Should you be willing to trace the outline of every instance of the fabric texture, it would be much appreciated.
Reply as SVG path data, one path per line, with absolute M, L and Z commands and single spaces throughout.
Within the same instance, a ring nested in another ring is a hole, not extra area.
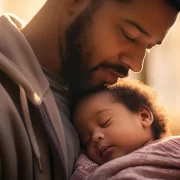
M 50 88 L 49 83 L 41 68 L 39 63 L 31 47 L 21 32 L 17 28 L 15 24 L 17 22 L 6 16 L 1 16 L 0 19 L 0 179 L 5 180 L 50 180 L 69 179 L 70 173 L 68 168 L 73 166 L 73 160 L 72 162 L 68 161 L 67 146 L 67 138 L 66 138 L 64 125 L 62 121 L 61 116 Z M 79 143 L 75 145 L 79 147 Z M 72 163 L 71 166 L 67 163 Z
M 50 87 L 55 99 L 62 121 L 64 129 L 66 141 L 66 145 L 68 154 L 67 158 L 68 162 L 68 177 L 69 179 L 72 174 L 73 169 L 75 162 L 76 162 L 78 157 L 80 144 L 78 135 L 73 126 L 70 120 L 70 113 L 68 101 L 68 90 L 64 83 L 62 79 L 59 78 L 49 71 L 43 67 L 42 66 L 43 71 L 47 78 L 50 84 Z
M 125 156 L 117 158 L 104 164 L 104 165 L 98 167 L 98 166 L 87 158 L 84 154 L 80 156 L 75 167 L 74 173 L 71 179 L 74 180 L 133 180 L 176 180 L 180 179 L 180 136 L 171 137 L 164 139 L 155 141 L 148 145 Z
M 79 157 L 74 168 L 74 171 L 72 176 L 70 180 L 83 180 L 87 179 L 90 174 L 96 169 L 100 166 L 98 165 L 92 161 L 83 153 L 82 152 L 79 156 Z

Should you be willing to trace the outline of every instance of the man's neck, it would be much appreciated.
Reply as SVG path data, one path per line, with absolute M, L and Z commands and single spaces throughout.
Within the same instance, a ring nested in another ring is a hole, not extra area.
M 50 71 L 54 73 L 55 74 L 60 74 L 61 70 L 61 59 L 59 51 L 59 45 L 60 33 L 63 34 L 63 32 L 59 32 L 59 26 L 58 22 L 60 21 L 60 16 L 62 17 L 62 15 L 57 15 L 57 13 L 52 10 L 51 10 L 55 4 L 47 3 L 44 6 L 30 22 L 23 30 L 22 28 L 22 32 L 31 46 L 40 64 Z

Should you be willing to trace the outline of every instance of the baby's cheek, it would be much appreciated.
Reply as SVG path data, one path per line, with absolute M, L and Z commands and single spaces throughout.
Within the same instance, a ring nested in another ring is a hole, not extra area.
M 103 164 L 101 159 L 97 152 L 96 153 L 95 148 L 91 147 L 86 150 L 86 151 L 88 158 L 99 165 Z
M 93 162 L 95 158 L 95 154 L 94 151 L 92 147 L 88 147 L 87 149 L 86 147 L 86 153 L 90 160 L 91 159 Z

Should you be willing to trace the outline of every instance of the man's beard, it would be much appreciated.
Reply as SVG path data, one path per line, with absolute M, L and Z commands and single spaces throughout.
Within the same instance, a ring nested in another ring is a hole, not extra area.
M 93 49 L 90 43 L 89 45 L 90 49 L 87 48 L 88 38 L 87 39 L 88 33 L 87 34 L 89 28 L 90 30 L 92 23 L 92 19 L 94 15 L 95 11 L 96 10 L 92 10 L 93 7 L 89 7 L 77 17 L 74 21 L 68 28 L 66 31 L 65 36 L 65 50 L 64 54 L 62 67 L 64 79 L 68 82 L 68 86 L 70 94 L 71 100 L 75 102 L 87 94 L 92 93 L 98 90 L 103 89 L 105 88 L 104 84 L 107 83 L 103 81 L 97 86 L 93 86 L 89 83 L 91 79 L 93 72 L 94 72 L 100 68 L 109 68 L 114 70 L 126 76 L 128 75 L 128 70 L 124 67 L 119 65 L 115 65 L 106 61 L 104 61 L 95 67 L 88 67 L 88 62 L 91 57 L 92 57 L 93 53 Z

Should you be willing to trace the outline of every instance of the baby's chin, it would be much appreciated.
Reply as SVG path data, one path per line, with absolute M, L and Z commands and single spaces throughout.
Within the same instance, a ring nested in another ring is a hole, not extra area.
M 91 160 L 97 164 L 100 165 L 102 165 L 108 162 L 117 158 L 119 158 L 128 154 L 129 153 L 122 152 L 116 149 L 115 145 L 114 148 L 113 146 L 111 150 L 110 148 L 110 151 L 103 156 L 101 157 L 100 158 L 98 154 L 96 157 L 92 156 L 89 154 L 87 154 L 90 160 Z
M 117 158 L 119 158 L 128 154 L 129 153 L 125 153 L 118 151 L 119 152 L 114 152 L 103 158 L 102 163 L 101 165 L 113 160 Z

